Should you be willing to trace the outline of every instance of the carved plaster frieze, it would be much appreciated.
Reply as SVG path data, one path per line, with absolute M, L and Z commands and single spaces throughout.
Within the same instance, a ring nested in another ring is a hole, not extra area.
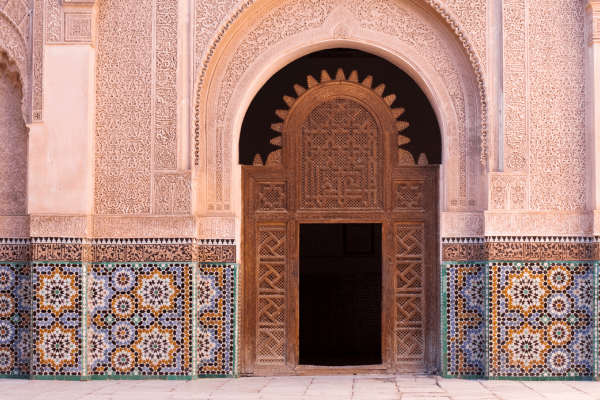
M 594 236 L 600 236 L 600 211 L 596 210 L 598 211 L 594 211 L 594 223 L 593 232 Z
M 482 237 L 484 234 L 484 217 L 483 213 L 462 213 L 444 212 L 442 215 L 442 237 Z
M 119 214 L 152 214 L 152 155 L 153 99 L 153 81 L 154 57 L 153 22 L 154 2 L 150 0 L 139 0 L 134 3 L 111 0 L 106 0 L 99 5 L 96 74 L 95 174 L 94 208 L 96 214 L 114 215 Z
M 198 238 L 203 239 L 214 239 L 218 238 L 227 239 L 231 239 L 235 238 L 235 219 L 232 217 L 198 217 Z
M 183 172 L 185 173 L 154 173 L 154 212 L 157 214 L 190 214 L 191 210 L 191 173 Z
M 30 224 L 28 216 L 0 216 L 0 237 L 7 238 L 29 238 L 29 232 Z
M 502 4 L 503 32 L 503 59 L 504 111 L 503 115 L 504 121 L 504 165 L 506 170 L 514 172 L 527 172 L 528 135 L 527 130 L 527 95 L 526 74 L 527 70 L 526 33 L 526 7 L 525 0 L 504 0 Z M 496 206 L 491 209 L 501 209 Z
M 538 212 L 518 213 L 496 212 L 485 212 L 485 236 L 560 236 L 564 235 L 575 236 L 582 236 L 591 235 L 593 231 L 593 220 L 594 216 L 590 213 L 564 212 Z
M 29 33 L 30 13 L 30 5 L 28 0 L 12 0 L 8 1 L 0 1 L 0 11 L 10 19 L 18 29 L 18 30 L 22 37 L 29 38 L 30 32 Z
M 32 122 L 41 122 L 43 119 L 43 70 L 44 48 L 44 27 L 45 23 L 44 18 L 44 0 L 34 0 L 33 20 L 32 57 L 32 117 Z
M 122 214 L 153 214 L 158 215 L 189 214 L 191 206 L 191 173 L 178 171 L 177 156 L 178 147 L 177 128 L 178 75 L 178 0 L 142 0 L 131 3 L 115 0 L 106 0 L 98 5 L 98 33 L 96 79 L 97 85 L 96 100 L 95 182 L 94 205 L 95 213 L 111 215 Z
M 490 201 L 490 210 L 523 210 L 527 209 L 527 176 L 522 174 L 494 173 L 489 173 L 490 185 L 490 191 L 489 195 Z
M 588 43 L 600 41 L 600 2 L 594 0 L 590 0 L 590 1 L 587 7 L 586 22 L 586 31 Z
M 92 40 L 92 30 L 93 22 L 91 13 L 71 12 L 65 12 L 64 18 L 65 22 L 65 31 L 64 42 L 77 42 L 90 43 Z
M 46 43 L 62 43 L 62 30 L 63 24 L 62 19 L 62 9 L 61 0 L 46 0 L 46 8 L 45 12 L 46 18 Z
M 442 15 L 453 29 L 461 41 L 468 54 L 477 78 L 481 103 L 481 161 L 484 166 L 487 166 L 488 156 L 488 107 L 487 90 L 485 82 L 485 65 L 487 41 L 487 23 L 486 0 L 476 6 L 472 1 L 466 0 L 425 0 L 431 5 Z M 463 27 L 464 23 L 469 28 L 467 32 Z
M 194 237 L 196 232 L 196 217 L 192 216 L 95 216 L 93 222 L 93 235 L 97 238 L 169 238 Z
M 31 224 L 30 233 L 32 237 L 58 237 L 81 238 L 89 237 L 91 233 L 91 217 L 87 216 L 74 216 L 52 215 L 30 215 L 30 222 Z
M 587 209 L 586 205 L 588 181 L 586 159 L 586 116 L 585 63 L 587 46 L 584 27 L 585 15 L 583 2 L 568 0 L 527 0 L 527 80 L 529 145 L 528 149 L 529 171 L 529 209 L 541 211 L 547 210 L 558 211 L 566 210 L 583 212 Z
M 153 156 L 154 169 L 160 171 L 177 169 L 177 45 L 178 13 L 177 0 L 156 0 L 155 13 L 156 24 L 154 28 L 155 42 L 155 55 L 154 104 L 154 121 Z M 186 196 L 188 203 L 190 197 L 189 192 Z M 162 213 L 155 209 L 154 213 Z

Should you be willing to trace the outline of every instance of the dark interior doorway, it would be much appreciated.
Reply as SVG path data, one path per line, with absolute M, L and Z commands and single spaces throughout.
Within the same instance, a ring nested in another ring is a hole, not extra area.
M 300 224 L 299 335 L 299 363 L 306 365 L 335 366 L 366 365 L 382 364 L 382 224 Z

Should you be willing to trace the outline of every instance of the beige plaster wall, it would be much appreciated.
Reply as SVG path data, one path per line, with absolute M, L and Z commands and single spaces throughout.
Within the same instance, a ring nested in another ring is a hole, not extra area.
M 92 142 L 94 106 L 93 93 L 94 50 L 89 44 L 81 45 L 50 45 L 45 47 L 44 77 L 44 104 L 45 114 L 43 123 L 30 124 L 29 165 L 29 214 L 90 214 L 91 208 L 92 169 Z

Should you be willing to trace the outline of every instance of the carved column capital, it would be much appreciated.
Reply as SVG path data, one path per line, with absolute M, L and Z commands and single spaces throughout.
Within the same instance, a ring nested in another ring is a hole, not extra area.
M 600 0 L 589 0 L 587 7 L 587 16 L 586 27 L 588 39 L 589 43 L 596 42 L 600 42 Z
M 594 211 L 593 232 L 594 236 L 600 236 L 600 210 L 595 210 L 597 211 Z

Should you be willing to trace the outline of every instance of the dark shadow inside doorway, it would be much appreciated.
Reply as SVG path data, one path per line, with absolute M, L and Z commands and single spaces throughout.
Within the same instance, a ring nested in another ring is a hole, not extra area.
M 372 365 L 382 363 L 382 304 L 382 224 L 300 224 L 299 331 L 299 363 L 305 365 L 332 366 Z

